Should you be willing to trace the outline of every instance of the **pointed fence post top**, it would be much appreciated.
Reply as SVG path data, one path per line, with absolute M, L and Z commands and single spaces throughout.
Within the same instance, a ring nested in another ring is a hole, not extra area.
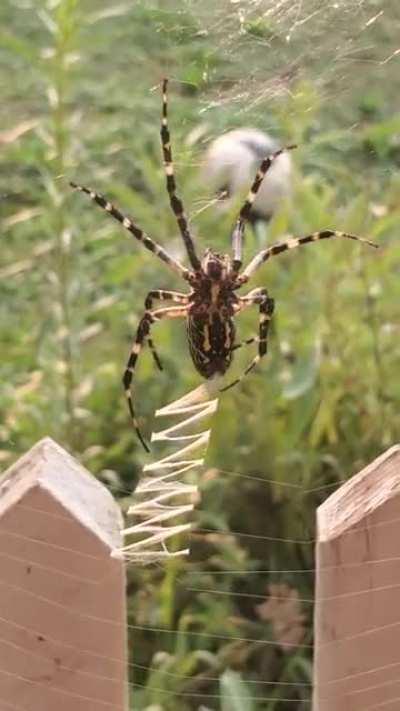
M 313 711 L 372 711 L 379 708 L 396 711 L 399 707 L 398 675 L 399 671 L 400 619 L 398 602 L 400 585 L 399 549 L 400 527 L 400 445 L 395 445 L 389 449 L 335 491 L 318 509 L 318 532 L 316 554 L 314 679 Z
M 334 492 L 318 509 L 317 515 L 318 525 L 318 540 L 322 542 L 334 539 L 360 522 L 395 497 L 400 495 L 400 445 L 395 445 L 378 457 Z
M 114 553 L 121 545 L 121 513 L 107 489 L 68 453 L 51 439 L 45 437 L 13 465 L 0 480 L 0 555 L 1 565 L 0 588 L 0 707 L 30 711 L 101 711 L 128 711 L 126 663 L 127 655 L 126 633 L 125 572 L 124 561 L 115 559 Z
M 47 437 L 37 443 L 5 472 L 0 481 L 0 518 L 29 492 L 37 487 L 55 500 L 73 517 L 89 530 L 111 550 L 120 547 L 123 521 L 120 509 L 107 489 L 74 458 L 51 438 Z

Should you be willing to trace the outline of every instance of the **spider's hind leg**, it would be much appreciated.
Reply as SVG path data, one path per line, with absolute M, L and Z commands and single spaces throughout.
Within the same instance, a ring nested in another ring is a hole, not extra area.
M 258 343 L 259 341 L 259 337 L 255 336 L 248 339 L 246 339 L 238 343 L 233 345 L 231 349 L 232 351 L 237 350 L 242 347 L 246 345 L 250 345 L 254 343 Z
M 133 404 L 131 388 L 132 380 L 135 367 L 143 344 L 149 334 L 151 325 L 153 321 L 152 317 L 150 313 L 146 313 L 141 320 L 139 324 L 135 340 L 133 344 L 123 376 L 122 381 L 133 426 L 140 441 L 145 450 L 149 452 L 149 447 L 144 439 L 139 427 L 135 411 Z
M 149 292 L 145 300 L 145 305 L 146 311 L 150 311 L 153 305 L 153 301 L 157 299 L 162 301 L 169 300 L 184 305 L 188 304 L 188 295 L 180 292 L 171 291 L 162 289 L 163 290 L 153 290 Z M 147 342 L 151 351 L 155 364 L 160 371 L 163 371 L 163 366 L 160 358 L 157 352 L 154 342 L 152 338 L 148 338 Z
M 158 370 L 163 371 L 164 369 L 160 358 L 158 354 L 157 350 L 153 341 L 153 339 L 149 338 L 148 339 L 148 344 L 153 357 L 153 359 L 158 369 Z
M 248 339 L 236 345 L 233 349 L 237 349 L 243 345 L 249 344 L 254 342 L 258 342 L 258 352 L 244 372 L 234 381 L 221 389 L 222 392 L 227 390 L 236 385 L 258 364 L 261 359 L 267 352 L 267 340 L 270 323 L 274 310 L 274 300 L 268 296 L 267 290 L 262 288 L 258 288 L 246 296 L 240 299 L 240 303 L 239 310 L 243 310 L 246 306 L 259 304 L 259 336 Z
M 150 330 L 152 325 L 156 322 L 164 318 L 176 318 L 185 317 L 187 313 L 187 306 L 161 308 L 153 311 L 146 311 L 139 323 L 135 340 L 134 340 L 128 360 L 122 379 L 128 406 L 132 422 L 137 435 L 145 450 L 149 452 L 149 448 L 143 436 L 139 427 L 133 403 L 131 388 L 134 371 L 144 342 L 149 339 Z

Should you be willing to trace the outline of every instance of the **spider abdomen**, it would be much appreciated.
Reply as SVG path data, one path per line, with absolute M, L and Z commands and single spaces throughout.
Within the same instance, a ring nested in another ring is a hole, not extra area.
M 231 364 L 235 337 L 235 327 L 232 319 L 228 316 L 224 316 L 218 311 L 198 313 L 194 310 L 188 315 L 187 328 L 190 352 L 194 365 L 199 373 L 207 379 L 217 374 L 224 374 Z

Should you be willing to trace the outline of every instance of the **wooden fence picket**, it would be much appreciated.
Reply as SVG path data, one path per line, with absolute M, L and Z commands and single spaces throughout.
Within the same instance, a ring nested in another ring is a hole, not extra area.
M 9 470 L 0 481 L 0 709 L 16 711 L 128 711 L 125 579 L 124 562 L 118 553 L 122 548 L 121 533 L 123 522 L 119 508 L 108 490 L 63 449 L 47 437 L 38 443 Z M 400 707 L 400 608 L 398 603 L 400 586 L 400 446 L 394 446 L 343 485 L 320 506 L 317 515 L 317 559 L 315 612 L 314 711 L 397 711 Z
M 315 616 L 314 711 L 399 711 L 400 702 L 400 446 L 394 446 L 347 482 L 320 506 L 317 517 L 318 535 Z
M 120 532 L 122 525 L 120 510 L 108 491 L 74 459 L 51 439 L 47 438 L 38 443 L 10 469 L 0 481 L 0 709 L 23 711 L 127 711 L 127 688 L 125 574 L 123 560 L 110 556 L 121 544 Z

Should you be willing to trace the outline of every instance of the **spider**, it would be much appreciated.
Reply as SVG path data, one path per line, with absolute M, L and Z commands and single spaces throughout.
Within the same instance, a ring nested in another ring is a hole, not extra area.
M 140 321 L 123 376 L 123 384 L 132 423 L 139 439 L 146 451 L 150 451 L 139 427 L 133 403 L 131 388 L 134 371 L 143 345 L 147 342 L 157 366 L 162 371 L 162 365 L 151 337 L 151 328 L 157 322 L 163 319 L 185 318 L 190 352 L 195 368 L 206 379 L 225 374 L 231 364 L 235 350 L 245 345 L 258 343 L 258 351 L 242 374 L 220 390 L 224 391 L 237 384 L 257 365 L 267 352 L 267 341 L 270 322 L 274 311 L 274 302 L 266 288 L 256 288 L 243 296 L 237 296 L 236 291 L 246 284 L 259 267 L 270 258 L 296 247 L 335 237 L 342 237 L 363 242 L 373 247 L 379 246 L 355 235 L 328 229 L 277 243 L 259 252 L 242 271 L 242 243 L 245 225 L 260 186 L 271 165 L 284 150 L 291 150 L 295 145 L 280 149 L 262 160 L 256 176 L 237 218 L 232 236 L 232 257 L 207 249 L 199 259 L 181 199 L 177 196 L 167 114 L 167 89 L 168 79 L 162 81 L 162 103 L 161 140 L 167 191 L 171 207 L 177 221 L 190 264 L 188 268 L 168 254 L 163 247 L 152 240 L 131 218 L 126 216 L 101 194 L 71 181 L 71 187 L 86 194 L 115 219 L 140 242 L 166 264 L 188 284 L 191 290 L 187 293 L 167 290 L 151 290 L 145 300 L 145 311 Z M 258 335 L 241 342 L 236 342 L 234 318 L 248 306 L 259 306 L 259 326 Z M 152 308 L 155 300 L 172 302 L 177 305 L 158 308 Z

